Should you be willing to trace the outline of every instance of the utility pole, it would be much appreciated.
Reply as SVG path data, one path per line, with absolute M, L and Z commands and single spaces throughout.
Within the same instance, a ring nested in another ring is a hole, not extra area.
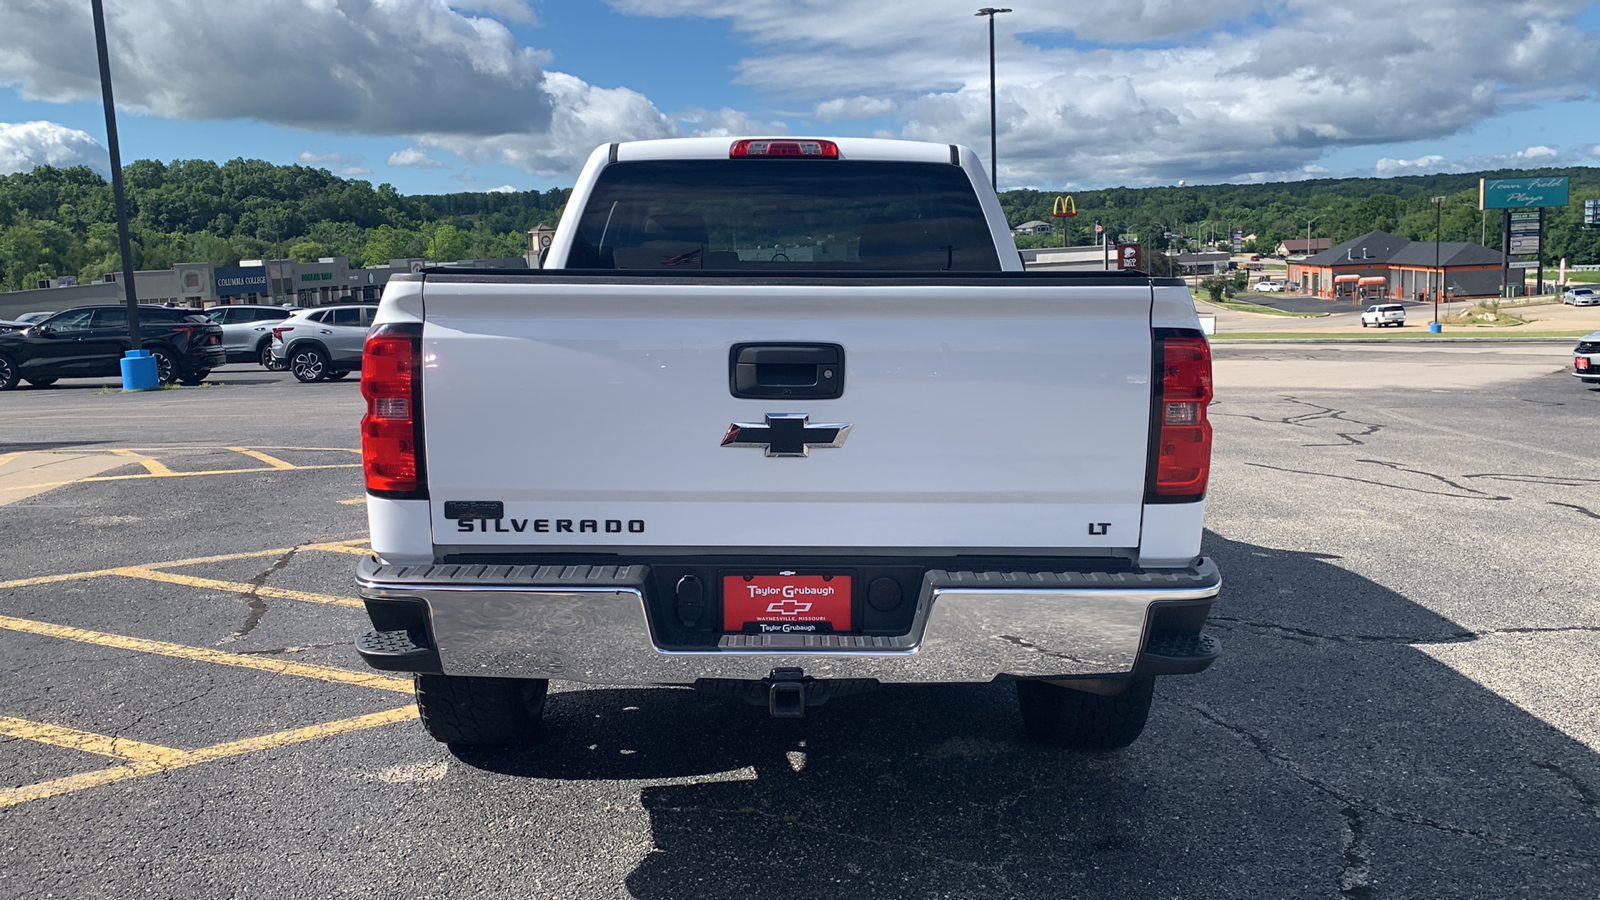
M 991 129 L 991 176 L 993 190 L 998 191 L 997 148 L 996 78 L 995 53 L 995 34 L 994 15 L 1013 12 L 1008 8 L 1000 8 L 986 7 L 979 10 L 975 15 L 981 17 L 988 16 L 989 48 L 989 89 Z
M 124 289 L 130 338 L 130 349 L 125 352 L 122 368 L 124 390 L 149 390 L 158 386 L 159 378 L 154 360 L 143 348 L 131 250 L 131 243 L 109 65 L 108 46 L 102 0 L 90 0 L 96 40 L 99 70 L 107 130 L 107 141 L 118 230 Z
M 1431 197 L 1431 202 L 1435 205 L 1436 213 L 1435 258 L 1434 275 L 1440 279 L 1434 292 L 1434 311 L 1433 320 L 1430 326 L 1430 332 L 1438 333 L 1443 329 L 1439 319 L 1439 308 L 1440 296 L 1443 291 L 1443 280 L 1440 268 L 1440 248 L 1442 217 L 1442 207 L 1447 198 L 1443 196 Z

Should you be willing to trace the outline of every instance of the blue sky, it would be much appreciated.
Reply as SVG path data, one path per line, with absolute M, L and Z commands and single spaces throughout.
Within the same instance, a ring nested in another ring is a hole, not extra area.
M 870 6 L 806 0 L 620 0 L 556 3 L 521 0 L 255 0 L 244 8 L 198 0 L 107 0 L 123 159 L 252 158 L 314 165 L 414 193 L 566 187 L 591 147 L 606 141 L 693 134 L 780 133 L 875 135 L 963 143 L 986 152 L 988 135 L 987 31 L 973 4 L 934 0 L 880 0 Z M 1424 7 L 1381 0 L 1123 0 L 1115 3 L 1054 0 L 998 17 L 1001 185 L 1061 188 L 1403 174 L 1510 166 L 1600 165 L 1600 1 L 1550 0 L 1536 5 L 1492 0 L 1434 0 Z M 105 170 L 104 131 L 86 2 L 38 0 L 0 7 L 0 28 L 11 37 L 0 51 L 0 172 L 84 161 Z

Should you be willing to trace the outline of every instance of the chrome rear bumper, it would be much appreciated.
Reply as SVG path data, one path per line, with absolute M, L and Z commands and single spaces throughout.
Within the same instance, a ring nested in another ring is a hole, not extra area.
M 1186 623 L 1201 620 L 1220 589 L 1220 576 L 1210 559 L 1186 570 L 1126 572 L 926 572 L 910 632 L 901 636 L 724 634 L 702 647 L 662 646 L 646 613 L 645 567 L 384 566 L 365 558 L 358 572 L 359 591 L 370 607 L 407 605 L 426 621 L 408 629 L 414 642 L 401 664 L 390 664 L 364 640 L 361 654 L 376 667 L 464 676 L 551 678 L 606 685 L 687 684 L 702 679 L 763 679 L 777 669 L 795 668 L 816 679 L 868 679 L 888 683 L 987 682 L 1001 676 L 1052 678 L 1199 671 L 1216 657 L 1215 645 L 1192 625 L 1186 634 L 1163 629 L 1161 611 L 1179 612 Z

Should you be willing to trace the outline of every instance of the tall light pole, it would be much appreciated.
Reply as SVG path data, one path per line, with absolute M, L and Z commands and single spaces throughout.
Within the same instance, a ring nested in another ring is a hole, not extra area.
M 1434 293 L 1434 316 L 1429 330 L 1436 333 L 1442 329 L 1439 321 L 1439 306 L 1440 296 L 1443 291 L 1443 279 L 1440 270 L 1440 247 L 1442 216 L 1442 207 L 1447 198 L 1443 196 L 1431 197 L 1431 202 L 1435 205 L 1436 211 L 1435 259 L 1434 276 L 1440 278 Z
M 125 352 L 121 365 L 124 390 L 148 390 L 157 387 L 158 377 L 154 358 L 142 348 L 142 333 L 136 291 L 124 186 L 109 64 L 108 42 L 102 0 L 90 0 L 107 132 L 107 146 L 112 179 L 114 207 L 117 218 L 121 270 L 130 336 L 130 349 Z
M 995 42 L 994 17 L 998 14 L 1013 12 L 1008 8 L 985 7 L 980 9 L 975 16 L 988 16 L 989 44 L 989 81 L 991 132 L 991 169 L 992 187 L 998 191 L 997 172 L 997 142 Z
M 1306 236 L 1305 258 L 1311 257 L 1311 227 L 1314 222 L 1321 218 L 1323 214 L 1306 219 Z M 1302 277 L 1304 277 L 1304 272 L 1302 271 Z

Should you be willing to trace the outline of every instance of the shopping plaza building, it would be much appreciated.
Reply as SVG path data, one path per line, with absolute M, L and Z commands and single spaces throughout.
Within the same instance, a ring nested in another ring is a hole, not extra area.
M 396 259 L 383 266 L 353 267 L 345 257 L 331 257 L 308 263 L 286 260 L 243 260 L 239 266 L 220 267 L 207 263 L 181 263 L 169 269 L 135 272 L 134 280 L 135 294 L 140 302 L 204 308 L 221 304 L 263 304 L 308 307 L 340 303 L 377 302 L 386 283 L 394 274 L 414 272 L 434 263 L 421 259 Z M 28 312 L 61 310 L 86 305 L 123 302 L 126 296 L 118 273 L 107 273 L 102 279 L 86 284 L 75 284 L 73 279 L 56 279 L 34 290 L 0 293 L 0 321 Z M 529 264 L 523 256 L 506 259 L 457 261 L 449 265 L 496 268 L 520 268 Z

